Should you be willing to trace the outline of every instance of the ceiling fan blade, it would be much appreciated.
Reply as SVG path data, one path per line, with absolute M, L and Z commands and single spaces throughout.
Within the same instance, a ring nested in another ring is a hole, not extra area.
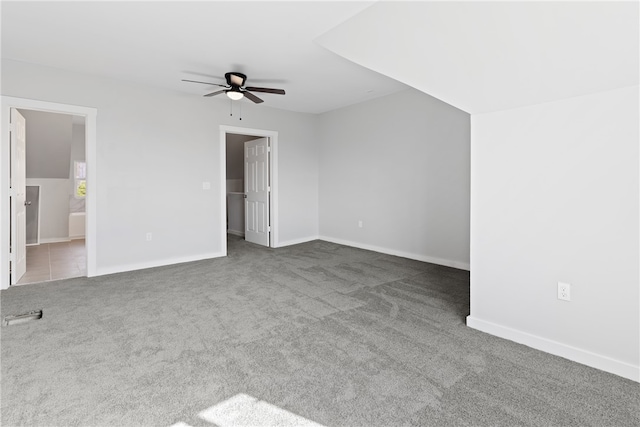
M 221 90 L 219 91 L 214 92 L 207 94 L 205 94 L 204 97 L 209 97 L 213 96 L 226 92 L 226 90 Z
M 285 91 L 282 89 L 265 88 L 257 87 L 246 87 L 245 89 L 249 91 L 259 92 L 268 93 L 274 94 L 285 95 Z
M 212 85 L 223 87 L 227 87 L 227 86 L 219 84 L 206 82 L 196 81 L 192 80 L 182 79 L 182 81 L 186 82 L 190 82 L 203 84 Z
M 244 96 L 246 97 L 255 103 L 260 103 L 264 102 L 263 100 L 251 93 L 247 91 L 243 91 Z

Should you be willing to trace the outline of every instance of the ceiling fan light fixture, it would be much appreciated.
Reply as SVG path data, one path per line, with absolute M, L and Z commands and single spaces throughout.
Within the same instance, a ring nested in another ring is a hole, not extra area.
M 227 90 L 226 94 L 230 99 L 235 100 L 239 100 L 243 98 L 244 96 L 244 94 L 238 90 L 236 89 L 232 89 L 228 91 Z
M 285 90 L 281 89 L 258 87 L 244 86 L 247 79 L 246 75 L 238 72 L 230 72 L 225 74 L 227 85 L 183 79 L 183 81 L 191 82 L 222 87 L 223 89 L 202 95 L 208 97 L 216 96 L 225 93 L 232 100 L 241 100 L 242 98 L 246 98 L 256 104 L 264 103 L 264 101 L 253 93 L 256 92 L 281 95 L 285 95 Z

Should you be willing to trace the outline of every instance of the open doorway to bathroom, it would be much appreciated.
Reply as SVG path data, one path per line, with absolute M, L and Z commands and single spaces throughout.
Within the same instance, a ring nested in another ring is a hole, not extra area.
M 85 201 L 87 188 L 86 163 L 85 117 L 65 114 L 32 110 L 20 108 L 19 112 L 26 120 L 26 153 L 25 160 L 26 182 L 26 273 L 17 281 L 16 285 L 22 285 L 83 276 L 87 276 L 87 261 L 85 241 Z

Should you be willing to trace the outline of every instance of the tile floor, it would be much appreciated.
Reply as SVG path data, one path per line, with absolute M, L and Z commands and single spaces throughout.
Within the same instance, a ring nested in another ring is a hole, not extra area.
M 85 239 L 78 239 L 66 242 L 43 244 L 27 247 L 27 269 L 25 274 L 17 284 L 21 285 L 48 281 L 67 278 L 86 276 L 86 264 Z

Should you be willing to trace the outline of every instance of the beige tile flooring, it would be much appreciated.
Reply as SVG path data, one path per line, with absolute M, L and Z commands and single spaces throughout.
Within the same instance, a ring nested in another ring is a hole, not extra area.
M 66 242 L 43 244 L 35 246 L 28 246 L 26 258 L 27 266 L 25 275 L 20 280 L 17 284 L 21 285 L 60 279 L 67 278 L 86 276 L 86 264 L 85 239 L 78 239 Z

